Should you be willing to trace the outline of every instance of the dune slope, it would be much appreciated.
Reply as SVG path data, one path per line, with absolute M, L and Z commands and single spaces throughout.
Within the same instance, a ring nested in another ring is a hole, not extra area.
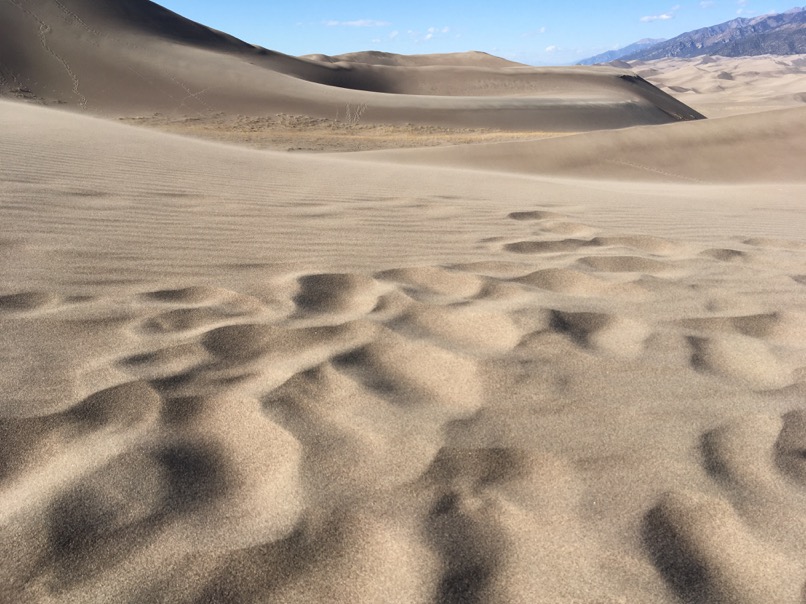
M 662 126 L 637 127 L 604 133 L 593 132 L 543 140 L 507 142 L 425 149 L 377 151 L 358 154 L 357 158 L 412 164 L 437 165 L 495 171 L 510 171 L 537 175 L 645 181 L 738 183 L 743 182 L 803 182 L 806 178 L 803 162 L 806 157 L 806 107 Z
M 803 182 L 742 185 L 576 180 L 260 152 L 166 135 L 29 105 L 0 102 L 0 551 L 0 593 L 13 602 L 531 602 L 799 602 L 806 580 L 803 447 L 806 434 L 806 219 Z
M 361 107 L 361 118 L 367 122 L 440 124 L 449 126 L 572 131 L 662 123 L 702 117 L 672 97 L 624 77 L 625 71 L 593 69 L 551 69 L 439 65 L 406 67 L 343 62 L 337 64 L 294 58 L 248 44 L 185 19 L 146 0 L 59 0 L 8 0 L 0 5 L 0 88 L 6 95 L 27 97 L 47 103 L 58 103 L 104 115 L 132 115 L 157 112 L 191 115 L 216 113 L 255 115 L 282 113 L 330 118 Z

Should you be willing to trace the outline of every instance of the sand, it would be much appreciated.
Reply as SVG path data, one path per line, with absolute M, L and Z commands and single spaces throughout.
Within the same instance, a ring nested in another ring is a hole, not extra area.
M 676 58 L 653 61 L 633 61 L 626 64 L 638 74 L 644 77 L 663 90 L 709 117 L 719 117 L 795 107 L 803 107 L 806 103 L 806 55 L 775 56 L 766 55 L 751 57 L 698 57 L 687 59 Z
M 149 100 L 86 89 L 84 106 L 56 76 L 46 81 L 62 110 L 31 88 L 29 100 L 0 99 L 0 600 L 9 602 L 344 603 L 799 603 L 806 587 L 806 226 L 802 107 L 706 120 L 675 120 L 659 109 L 667 100 L 646 88 L 631 128 L 622 129 L 573 90 L 600 82 L 587 71 L 555 80 L 565 98 L 563 118 L 576 134 L 558 138 L 357 153 L 287 153 L 181 136 L 123 123 L 116 118 L 161 112 L 162 97 Z M 116 10 L 152 10 L 148 3 L 13 2 L 0 6 L 4 16 L 68 9 L 73 16 L 47 22 L 72 67 L 94 29 L 111 48 L 125 36 L 114 28 Z M 383 101 L 418 128 L 441 118 L 424 96 L 402 94 Z M 236 121 L 250 115 L 232 90 L 215 110 Z M 518 97 L 460 95 L 443 101 L 477 107 Z M 224 51 L 206 48 L 212 62 L 230 60 L 232 40 L 216 33 Z M 152 38 L 138 34 L 132 57 L 147 57 Z M 36 58 L 42 38 L 16 41 Z M 634 90 L 615 73 L 608 90 Z M 470 127 L 448 120 L 440 136 Z M 114 69 L 115 82 L 138 88 Z M 84 23 L 85 37 L 67 34 Z

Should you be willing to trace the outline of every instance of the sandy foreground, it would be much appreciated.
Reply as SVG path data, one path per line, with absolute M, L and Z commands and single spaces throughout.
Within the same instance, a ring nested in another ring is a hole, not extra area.
M 713 165 L 714 183 L 667 178 L 604 180 L 397 164 L 373 159 L 262 152 L 168 135 L 33 106 L 2 102 L 0 108 L 2 271 L 0 306 L 2 409 L 2 593 L 15 602 L 679 602 L 800 602 L 804 583 L 806 449 L 806 185 L 799 170 L 770 182 L 748 173 L 742 185 L 720 182 L 720 165 Z
M 140 0 L 9 0 L 0 10 L 11 33 L 0 41 L 0 116 L 0 603 L 44 603 L 615 603 L 802 604 L 806 599 L 806 110 L 796 98 L 764 95 L 774 77 L 747 81 L 744 110 L 705 120 L 680 102 L 618 68 L 532 69 L 473 55 L 405 59 L 367 54 L 305 60 L 263 51 L 179 18 L 175 23 Z M 293 153 L 252 149 L 242 145 L 313 150 L 419 147 L 354 153 Z M 131 125 L 144 124 L 215 139 L 200 140 Z M 335 118 L 366 103 L 366 120 Z M 703 92 L 710 74 L 690 86 Z

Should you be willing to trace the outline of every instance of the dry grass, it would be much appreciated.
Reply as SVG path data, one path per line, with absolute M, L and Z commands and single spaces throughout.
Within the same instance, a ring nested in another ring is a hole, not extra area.
M 180 117 L 157 114 L 149 116 L 119 118 L 124 122 L 178 134 L 229 143 L 241 144 L 255 148 L 290 151 L 319 152 L 359 151 L 385 149 L 435 146 L 536 139 L 563 136 L 568 133 L 459 128 L 409 124 L 364 124 L 298 115 L 278 114 L 264 117 L 234 116 L 217 113 L 203 116 Z

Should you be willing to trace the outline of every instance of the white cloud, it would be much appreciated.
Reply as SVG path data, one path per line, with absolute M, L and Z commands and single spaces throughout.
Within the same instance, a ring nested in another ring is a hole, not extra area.
M 663 13 L 658 15 L 654 15 L 644 16 L 640 18 L 640 21 L 645 23 L 649 22 L 669 20 L 674 18 L 674 15 L 670 13 Z
M 682 8 L 680 4 L 674 6 L 669 10 L 661 14 L 644 16 L 640 18 L 640 21 L 645 23 L 657 21 L 664 21 L 674 19 L 677 12 Z
M 425 34 L 414 30 L 408 30 L 407 34 L 415 43 L 426 42 L 439 37 L 445 36 L 451 33 L 451 28 L 448 26 L 432 26 L 426 29 Z M 459 36 L 458 33 L 454 38 Z
M 389 37 L 390 40 L 395 40 L 400 34 L 401 33 L 397 30 L 393 30 L 395 31 L 390 32 L 388 37 Z
M 704 9 L 712 7 L 716 4 L 714 0 L 701 0 L 699 4 L 700 8 Z
M 554 45 L 550 45 L 545 48 L 545 52 L 550 53 L 556 52 L 557 51 L 561 49 L 558 46 Z
M 548 30 L 546 26 L 543 26 L 535 30 L 528 31 L 522 34 L 521 37 L 526 38 L 534 37 L 535 36 L 545 34 Z
M 390 22 L 378 20 L 366 19 L 360 19 L 358 20 L 347 21 L 331 20 L 325 21 L 324 24 L 329 27 L 382 27 L 391 26 Z

